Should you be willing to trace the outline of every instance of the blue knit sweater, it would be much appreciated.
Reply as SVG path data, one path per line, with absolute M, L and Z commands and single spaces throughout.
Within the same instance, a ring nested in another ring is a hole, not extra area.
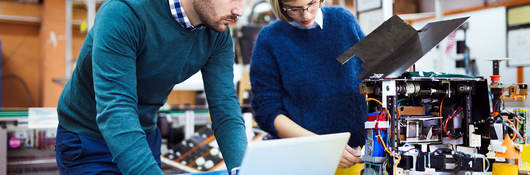
M 322 7 L 324 23 L 323 29 L 317 28 L 308 30 L 298 29 L 282 21 L 277 21 L 263 28 L 258 36 L 252 57 L 250 75 L 253 95 L 252 104 L 259 126 L 266 131 L 277 137 L 277 134 L 273 122 L 277 115 L 283 114 L 306 129 L 318 134 L 324 134 L 340 132 L 351 132 L 350 146 L 363 145 L 363 130 L 366 117 L 366 104 L 363 96 L 359 94 L 358 86 L 361 80 L 356 77 L 361 71 L 361 61 L 355 58 L 343 65 L 336 61 L 337 57 L 364 37 L 364 35 L 354 17 L 348 10 L 338 7 Z

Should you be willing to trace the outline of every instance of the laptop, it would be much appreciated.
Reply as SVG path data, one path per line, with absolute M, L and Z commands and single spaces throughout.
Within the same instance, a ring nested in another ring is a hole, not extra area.
M 337 168 L 341 157 L 347 142 L 350 136 L 350 133 L 345 132 L 341 133 L 324 135 L 293 138 L 251 142 L 248 146 L 240 169 L 239 175 L 333 175 Z

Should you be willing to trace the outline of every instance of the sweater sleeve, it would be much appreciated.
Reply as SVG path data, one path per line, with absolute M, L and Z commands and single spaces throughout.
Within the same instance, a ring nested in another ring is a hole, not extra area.
M 255 113 L 255 119 L 261 128 L 274 136 L 277 136 L 277 132 L 274 126 L 274 121 L 277 115 L 282 114 L 289 116 L 283 106 L 282 98 L 283 94 L 280 71 L 277 63 L 272 54 L 272 50 L 266 41 L 275 37 L 269 35 L 269 34 L 265 29 L 260 32 L 253 50 L 252 58 L 251 59 L 250 74 L 252 97 L 252 107 Z
M 236 95 L 233 80 L 233 63 L 234 58 L 233 45 L 228 28 L 224 33 L 222 33 L 216 42 L 217 48 L 208 60 L 206 64 L 201 70 L 210 113 L 212 121 L 212 127 L 227 167 L 230 170 L 235 167 L 240 166 L 247 143 L 244 122 L 241 116 L 241 110 Z
M 365 35 L 357 21 L 356 18 L 349 10 L 342 8 L 344 12 L 345 16 L 346 15 L 345 19 L 349 19 L 351 24 L 350 23 L 352 31 L 355 35 L 358 40 L 357 42 L 361 40 L 365 37 Z
M 92 71 L 97 114 L 96 119 L 97 125 L 113 157 L 113 160 L 123 174 L 163 174 L 154 157 L 147 142 L 145 133 L 140 126 L 137 104 L 138 100 L 136 88 L 137 87 L 136 70 L 136 53 L 141 35 L 142 28 L 132 10 L 125 4 L 119 1 L 109 1 L 102 6 L 97 15 L 92 33 L 94 37 L 92 55 Z
M 353 21 L 352 23 L 354 32 L 357 36 L 359 39 L 359 41 L 363 39 L 365 36 L 365 35 L 360 26 L 355 18 L 356 17 L 353 17 Z

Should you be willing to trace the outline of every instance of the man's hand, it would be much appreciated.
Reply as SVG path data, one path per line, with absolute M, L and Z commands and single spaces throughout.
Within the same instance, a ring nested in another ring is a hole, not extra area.
M 351 146 L 346 145 L 346 146 L 341 159 L 339 163 L 339 168 L 348 168 L 352 166 L 357 163 L 361 163 L 362 161 L 362 160 L 359 153 L 350 147 Z

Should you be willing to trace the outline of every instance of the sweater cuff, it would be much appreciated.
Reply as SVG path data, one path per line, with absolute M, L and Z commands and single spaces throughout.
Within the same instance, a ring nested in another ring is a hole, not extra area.
M 279 137 L 276 129 L 274 125 L 274 121 L 277 117 L 278 115 L 282 114 L 286 116 L 287 116 L 287 113 L 285 111 L 281 110 L 273 112 L 269 115 L 267 123 L 271 125 L 268 126 L 269 130 L 269 134 L 270 134 L 276 138 L 278 138 Z

